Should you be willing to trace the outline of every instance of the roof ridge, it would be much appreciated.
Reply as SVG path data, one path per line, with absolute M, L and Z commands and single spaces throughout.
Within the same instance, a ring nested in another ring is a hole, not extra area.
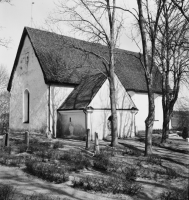
M 68 36 L 66 35 L 62 35 L 55 32 L 44 30 L 38 28 L 24 27 L 26 30 L 35 30 L 44 32 L 48 34 L 56 35 L 60 37 L 65 37 L 65 38 L 73 40 L 73 39 L 79 42 L 83 42 L 89 44 L 95 45 L 99 46 L 98 45 L 103 47 L 108 48 L 106 45 L 99 43 L 95 43 L 81 39 L 73 37 Z M 139 52 L 132 51 L 120 48 L 115 48 L 115 50 L 127 52 L 134 54 L 139 54 Z

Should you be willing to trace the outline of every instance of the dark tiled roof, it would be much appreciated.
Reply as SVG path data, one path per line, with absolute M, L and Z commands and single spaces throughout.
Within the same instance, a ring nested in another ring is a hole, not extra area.
M 75 109 L 85 109 L 90 103 L 93 98 L 106 80 L 106 76 L 101 73 L 98 73 L 100 74 L 86 76 L 86 77 L 82 79 L 81 83 L 74 89 L 65 101 L 59 108 L 59 110 L 63 110 L 66 109 L 70 110 Z
M 99 44 L 95 44 L 80 40 L 36 29 L 29 28 L 25 28 L 22 36 L 15 61 L 9 82 L 8 87 L 9 92 L 11 88 L 12 81 L 22 47 L 24 40 L 25 36 L 28 35 L 43 72 L 44 78 L 46 83 L 65 84 L 72 84 L 76 85 L 80 83 L 83 77 L 90 74 L 93 75 L 97 74 L 101 71 L 105 72 L 104 66 L 101 60 L 96 57 L 97 56 L 87 54 L 75 48 L 76 47 L 88 50 L 101 55 L 108 59 L 107 47 Z M 138 58 L 137 58 L 140 54 L 120 49 L 116 49 L 115 63 L 115 70 L 116 74 L 125 88 L 128 90 L 132 90 L 138 92 L 147 92 L 147 90 L 145 78 L 144 71 Z M 161 77 L 160 72 L 156 70 L 156 75 L 154 87 L 154 92 L 161 93 Z

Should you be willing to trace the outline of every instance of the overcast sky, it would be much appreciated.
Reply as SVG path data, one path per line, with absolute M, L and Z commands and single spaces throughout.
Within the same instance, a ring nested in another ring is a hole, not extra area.
M 40 27 L 44 26 L 44 22 L 48 15 L 55 7 L 53 0 L 12 0 L 11 5 L 4 3 L 0 3 L 0 38 L 12 39 L 8 49 L 0 46 L 0 64 L 6 66 L 9 73 L 11 72 L 18 47 L 23 30 L 25 26 L 31 27 L 31 9 L 32 11 L 33 22 L 32 25 L 34 27 Z M 130 31 L 123 31 L 127 34 L 122 34 L 120 42 L 120 48 L 126 49 L 131 51 L 135 51 L 139 52 L 139 50 L 135 43 L 127 36 L 130 36 Z M 32 1 L 34 3 L 32 6 Z

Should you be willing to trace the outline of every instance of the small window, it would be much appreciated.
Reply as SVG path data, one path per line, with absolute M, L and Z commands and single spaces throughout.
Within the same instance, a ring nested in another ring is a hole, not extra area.
M 25 61 L 27 66 L 28 66 L 29 60 L 29 52 L 27 52 L 25 56 Z
M 23 123 L 29 123 L 29 110 L 30 96 L 29 91 L 26 89 L 24 92 L 24 100 L 23 104 L 24 102 L 23 109 Z

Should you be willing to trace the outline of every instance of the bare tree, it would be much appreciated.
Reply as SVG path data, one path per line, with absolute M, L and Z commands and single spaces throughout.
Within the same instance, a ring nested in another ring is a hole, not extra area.
M 189 59 L 188 55 L 189 51 L 188 45 L 189 46 L 188 40 L 189 38 L 188 34 L 189 28 L 189 24 L 180 12 L 175 7 L 173 3 L 167 2 L 164 7 L 163 10 L 158 28 L 159 28 L 157 41 L 156 46 L 157 65 L 158 65 L 162 73 L 162 95 L 163 117 L 163 122 L 162 143 L 166 142 L 166 138 L 169 132 L 169 124 L 172 114 L 174 105 L 177 100 L 181 82 L 184 82 L 188 72 Z
M 92 55 L 101 60 L 103 64 L 109 81 L 110 89 L 110 96 L 111 112 L 112 116 L 111 125 L 112 137 L 111 146 L 117 146 L 117 137 L 118 135 L 116 106 L 115 87 L 115 76 L 114 72 L 115 58 L 115 50 L 116 44 L 122 24 L 118 19 L 116 13 L 116 0 L 99 0 L 95 1 L 91 0 L 70 0 L 68 1 L 60 1 L 57 5 L 57 10 L 56 15 L 50 18 L 53 23 L 68 22 L 71 26 L 75 32 L 80 33 L 87 37 L 88 41 L 95 43 L 100 43 L 106 45 L 107 47 L 108 56 L 104 55 L 100 52 L 95 52 L 91 50 L 76 46 L 73 47 L 79 50 Z
M 2 38 L 0 38 L 0 46 L 7 48 L 10 42 L 10 39 Z
M 6 91 L 8 80 L 9 76 L 8 78 L 8 74 L 7 71 L 5 67 L 1 65 L 0 68 L 0 93 L 1 93 L 5 91 Z
M 189 24 L 189 16 L 188 12 L 189 14 L 188 5 L 188 0 L 171 0 L 172 2 L 177 8 L 185 18 L 188 22 Z
M 9 102 L 10 96 L 6 89 L 7 89 L 8 78 L 8 74 L 6 68 L 2 66 L 0 66 L 0 131 L 3 132 L 4 130 L 8 130 L 8 123 L 9 125 L 8 121 L 9 117 L 8 115 L 9 111 Z
M 155 112 L 154 95 L 153 88 L 154 78 L 153 74 L 155 66 L 155 46 L 157 37 L 158 29 L 158 25 L 161 13 L 164 6 L 165 1 L 161 0 L 157 1 L 157 4 L 151 5 L 150 4 L 149 0 L 137 0 L 138 10 L 138 24 L 140 31 L 142 41 L 143 57 L 141 58 L 141 62 L 143 66 L 145 73 L 146 80 L 148 92 L 148 101 L 149 107 L 147 119 L 145 120 L 146 128 L 145 150 L 145 155 L 151 154 L 152 152 L 152 135 L 154 120 Z

